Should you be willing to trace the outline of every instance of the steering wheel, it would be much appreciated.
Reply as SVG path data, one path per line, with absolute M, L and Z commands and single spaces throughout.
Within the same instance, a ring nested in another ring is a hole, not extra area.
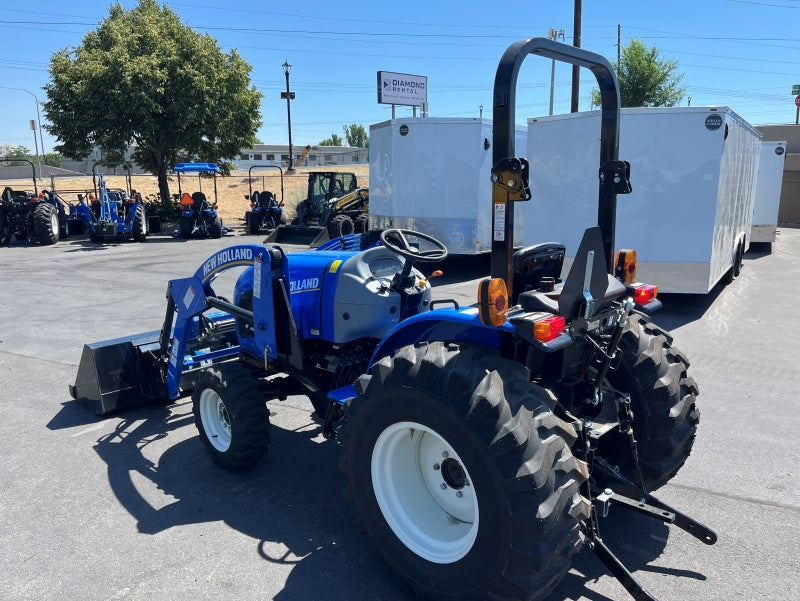
M 432 236 L 411 230 L 392 228 L 381 231 L 380 235 L 380 240 L 386 248 L 397 254 L 413 261 L 428 262 L 435 262 L 443 260 L 448 256 L 448 251 L 444 244 Z M 406 236 L 419 238 L 428 242 L 435 247 L 428 250 L 422 251 L 410 244 Z

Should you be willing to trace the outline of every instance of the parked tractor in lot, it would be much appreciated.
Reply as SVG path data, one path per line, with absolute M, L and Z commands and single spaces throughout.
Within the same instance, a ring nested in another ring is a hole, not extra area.
M 75 231 L 88 232 L 91 241 L 99 243 L 111 241 L 130 240 L 141 242 L 146 241 L 148 230 L 148 222 L 143 201 L 138 196 L 123 189 L 108 189 L 106 185 L 104 175 L 100 174 L 97 178 L 96 193 L 81 197 L 79 202 L 70 206 L 70 230 Z
M 40 195 L 36 182 L 35 167 L 31 161 L 24 159 L 10 159 L 2 157 L 0 161 L 5 163 L 24 162 L 30 164 L 32 171 L 33 190 L 15 190 L 8 186 L 4 188 L 0 197 L 0 246 L 10 245 L 12 239 L 34 241 L 44 245 L 55 244 L 59 239 L 68 237 L 67 215 L 64 207 L 53 194 L 43 191 Z
M 652 599 L 602 540 L 599 523 L 609 506 L 623 507 L 680 527 L 708 545 L 717 541 L 714 532 L 651 495 L 671 479 L 690 455 L 698 423 L 697 387 L 688 373 L 689 361 L 672 344 L 672 336 L 652 323 L 646 314 L 660 306 L 654 287 L 635 282 L 635 252 L 613 252 L 616 195 L 630 191 L 628 164 L 618 159 L 619 93 L 611 64 L 599 55 L 538 37 L 510 45 L 499 64 L 494 86 L 492 276 L 481 281 L 475 306 L 463 308 L 451 299 L 433 300 L 430 284 L 418 266 L 446 258 L 446 247 L 428 235 L 397 229 L 335 238 L 317 250 L 286 254 L 278 246 L 238 245 L 215 252 L 189 277 L 169 281 L 166 314 L 161 331 L 86 345 L 71 396 L 99 415 L 150 401 L 170 401 L 192 388 L 193 415 L 200 437 L 213 460 L 230 471 L 250 468 L 268 451 L 270 422 L 266 402 L 302 389 L 308 394 L 326 435 L 343 446 L 342 470 L 362 524 L 385 559 L 420 595 L 443 599 L 543 599 L 569 570 L 572 556 L 585 542 L 635 599 Z M 514 203 L 530 199 L 527 161 L 514 157 L 515 85 L 523 60 L 529 53 L 590 68 L 597 79 L 602 98 L 598 225 L 587 230 L 565 281 L 559 279 L 564 247 L 547 243 L 514 251 Z M 217 295 L 211 284 L 219 273 L 242 267 L 231 302 Z
M 297 215 L 292 223 L 278 227 L 266 238 L 265 242 L 306 244 L 316 247 L 335 237 L 356 233 L 363 233 L 369 230 L 369 193 L 367 188 L 359 188 L 355 172 L 320 172 L 314 171 L 308 173 L 307 197 L 296 206 Z
M 217 196 L 216 175 L 221 170 L 215 163 L 180 163 L 175 165 L 174 169 L 178 176 L 179 193 L 173 197 L 180 202 L 181 212 L 178 229 L 175 234 L 181 238 L 187 239 L 195 237 L 201 237 L 220 238 L 226 231 L 216 209 L 217 205 Z M 212 174 L 214 189 L 214 202 L 209 201 L 202 189 L 202 184 L 199 190 L 190 194 L 182 190 L 181 175 L 187 173 Z
M 250 234 L 268 234 L 283 222 L 284 206 L 283 197 L 284 193 L 283 170 L 278 166 L 251 166 L 248 171 L 248 180 L 249 192 L 245 197 L 250 203 L 251 209 L 245 213 L 246 232 Z M 266 169 L 276 169 L 280 170 L 281 196 L 279 201 L 274 193 L 265 189 L 261 191 L 252 189 L 252 171 L 259 168 Z

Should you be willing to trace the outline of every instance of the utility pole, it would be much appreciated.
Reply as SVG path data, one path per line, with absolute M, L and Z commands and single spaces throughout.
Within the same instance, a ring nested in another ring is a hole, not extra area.
M 618 73 L 621 65 L 621 24 L 618 24 L 617 33 L 617 65 Z
M 581 48 L 581 32 L 582 10 L 582 0 L 575 0 L 574 5 L 574 32 L 573 45 L 577 48 Z M 580 67 L 576 65 L 572 65 L 572 84 L 571 107 L 571 112 L 578 112 L 579 108 L 579 93 Z
M 556 60 L 551 60 L 551 73 L 550 92 L 549 115 L 553 115 L 554 99 L 554 88 L 555 68 Z M 558 30 L 550 28 L 548 35 L 548 39 L 555 41 L 560 37 L 565 42 L 565 33 L 564 29 Z
M 291 120 L 290 101 L 295 98 L 295 93 L 290 91 L 289 76 L 291 64 L 286 61 L 282 66 L 285 74 L 286 82 L 286 92 L 281 92 L 281 98 L 285 98 L 287 102 L 288 140 L 289 138 L 289 164 L 286 173 L 292 175 L 295 171 L 293 164 L 293 154 L 291 128 Z

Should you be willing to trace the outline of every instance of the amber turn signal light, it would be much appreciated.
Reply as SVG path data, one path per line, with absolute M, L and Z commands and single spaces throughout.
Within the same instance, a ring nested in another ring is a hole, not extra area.
M 506 284 L 502 278 L 484 278 L 479 285 L 478 296 L 479 316 L 482 324 L 486 325 L 497 326 L 503 325 L 506 321 L 508 312 L 508 296 Z

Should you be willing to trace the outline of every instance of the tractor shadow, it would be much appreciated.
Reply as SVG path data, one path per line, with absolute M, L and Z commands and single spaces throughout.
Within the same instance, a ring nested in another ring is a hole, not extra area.
M 310 419 L 295 429 L 280 427 L 282 409 L 280 403 L 270 403 L 272 422 L 270 451 L 250 472 L 230 473 L 212 463 L 195 431 L 190 401 L 183 399 L 168 407 L 152 406 L 131 410 L 118 417 L 114 430 L 98 439 L 93 449 L 106 465 L 108 482 L 116 501 L 132 516 L 141 535 L 153 535 L 175 527 L 220 521 L 257 542 L 256 549 L 247 543 L 239 552 L 256 553 L 266 562 L 291 568 L 282 589 L 273 598 L 278 601 L 361 599 L 405 600 L 414 598 L 414 591 L 384 562 L 367 535 L 358 528 L 356 510 L 342 498 L 346 479 L 336 467 L 341 448 L 320 436 L 320 425 Z M 650 572 L 703 580 L 705 576 L 693 571 L 648 565 L 662 554 L 671 531 L 665 524 L 615 506 L 600 525 L 604 541 L 633 574 Z M 548 599 L 614 600 L 586 587 L 610 574 L 587 546 L 573 558 L 573 567 Z M 101 420 L 70 400 L 47 426 L 54 430 L 94 423 Z
M 321 439 L 319 425 L 311 420 L 294 431 L 272 424 L 270 451 L 251 471 L 230 474 L 213 463 L 196 434 L 190 402 L 184 399 L 174 406 L 138 409 L 122 415 L 114 431 L 98 439 L 94 449 L 107 466 L 108 481 L 115 498 L 133 518 L 140 534 L 155 534 L 177 526 L 221 521 L 258 542 L 256 550 L 247 542 L 241 553 L 258 553 L 265 562 L 292 567 L 282 590 L 274 597 L 278 600 L 407 599 L 412 593 L 381 559 L 368 538 L 355 527 L 356 510 L 343 500 L 344 475 L 336 468 L 340 450 L 336 443 Z M 66 402 L 63 417 L 52 423 L 52 427 L 68 427 L 76 417 Z M 280 404 L 270 403 L 271 413 L 280 415 Z

